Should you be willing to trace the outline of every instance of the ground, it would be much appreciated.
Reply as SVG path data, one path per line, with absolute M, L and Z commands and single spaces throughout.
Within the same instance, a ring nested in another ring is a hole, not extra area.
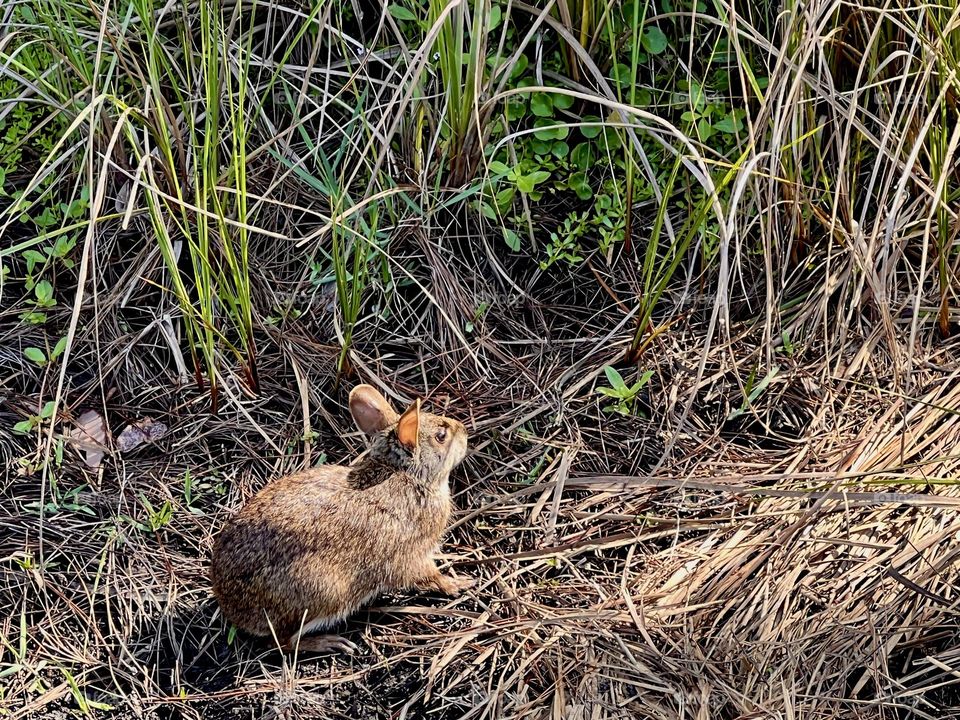
M 467 349 L 446 336 L 440 308 L 422 299 L 407 306 L 402 340 L 391 322 L 360 324 L 349 376 L 337 377 L 331 315 L 316 307 L 258 337 L 260 390 L 225 377 L 218 414 L 210 413 L 209 394 L 160 360 L 170 350 L 147 320 L 125 328 L 95 319 L 122 317 L 118 288 L 81 309 L 86 334 L 99 334 L 101 354 L 81 356 L 66 378 L 75 401 L 57 430 L 92 408 L 106 417 L 114 438 L 129 424 L 148 417 L 167 426 L 167 434 L 90 466 L 68 442 L 53 492 L 23 460 L 42 450 L 44 437 L 0 435 L 10 468 L 3 489 L 4 654 L 7 667 L 4 701 L 16 717 L 52 717 L 79 709 L 141 717 L 789 717 L 943 717 L 956 706 L 959 495 L 949 479 L 955 469 L 958 397 L 955 340 L 916 348 L 913 401 L 885 392 L 893 362 L 880 340 L 841 349 L 835 367 L 818 373 L 786 355 L 754 414 L 727 419 L 742 398 L 722 359 L 752 332 L 734 321 L 730 341 L 708 349 L 702 380 L 697 378 L 707 311 L 696 311 L 639 361 L 654 372 L 633 415 L 610 414 L 595 387 L 624 348 L 614 332 L 623 312 L 602 290 L 579 306 L 558 306 L 546 293 L 577 278 L 533 276 L 546 295 L 495 306 Z M 228 516 L 269 479 L 312 463 L 347 462 L 364 448 L 345 408 L 346 393 L 358 381 L 373 382 L 466 422 L 473 452 L 451 480 L 458 513 L 444 546 L 444 562 L 479 582 L 460 599 L 414 594 L 380 598 L 339 629 L 360 652 L 284 659 L 271 645 L 227 632 L 206 578 L 211 540 Z M 457 317 L 456 295 L 484 275 L 454 264 L 443 277 L 423 276 L 428 288 L 446 289 L 445 315 Z M 630 284 L 607 277 L 612 293 L 628 293 Z M 5 418 L 26 400 L 8 395 Z M 446 240 L 417 235 L 440 253 Z M 32 503 L 53 503 L 42 517 Z

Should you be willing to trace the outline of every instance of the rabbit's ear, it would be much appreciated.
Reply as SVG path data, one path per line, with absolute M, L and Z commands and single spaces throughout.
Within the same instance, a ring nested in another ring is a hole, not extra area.
M 400 418 L 398 423 L 396 432 L 398 440 L 408 449 L 412 451 L 417 447 L 420 419 L 420 401 L 418 398 L 403 414 Z
M 373 387 L 363 383 L 352 390 L 349 397 L 349 404 L 350 410 L 360 430 L 369 436 L 383 431 L 397 421 L 398 416 L 388 401 Z

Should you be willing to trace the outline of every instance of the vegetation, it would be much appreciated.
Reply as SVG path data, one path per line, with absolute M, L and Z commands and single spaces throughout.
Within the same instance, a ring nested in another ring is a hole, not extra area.
M 0 457 L 7 469 L 0 492 L 0 713 L 106 715 L 115 710 L 203 718 L 214 710 L 324 716 L 562 717 L 941 717 L 960 705 L 957 692 L 958 396 L 960 221 L 960 3 L 679 0 L 438 0 L 373 3 L 201 2 L 14 0 L 0 8 Z M 232 633 L 217 614 L 205 573 L 210 540 L 225 518 L 270 477 L 324 461 L 345 462 L 363 449 L 342 406 L 350 386 L 373 381 L 405 401 L 417 396 L 467 423 L 475 451 L 452 488 L 460 512 L 447 547 L 460 572 L 481 580 L 464 599 L 386 598 L 345 626 L 360 655 L 289 660 Z

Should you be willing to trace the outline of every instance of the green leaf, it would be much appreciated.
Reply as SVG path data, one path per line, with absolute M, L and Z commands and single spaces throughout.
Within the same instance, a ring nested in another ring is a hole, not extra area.
M 736 409 L 729 413 L 726 419 L 728 421 L 735 419 L 746 413 L 747 409 L 752 406 L 757 399 L 764 391 L 770 383 L 773 380 L 779 375 L 779 366 L 774 366 L 761 381 L 749 392 L 748 396 L 743 402 L 740 408 Z
M 538 170 L 518 177 L 517 182 L 517 187 L 521 192 L 528 193 L 532 193 L 536 185 L 545 181 L 550 178 L 550 173 L 543 170 Z
M 553 140 L 565 140 L 570 130 L 567 125 L 558 125 L 554 120 L 547 118 L 538 118 L 534 124 L 535 128 L 540 128 L 534 134 L 536 138 L 546 141 Z
M 609 365 L 604 367 L 604 371 L 608 381 L 613 388 L 617 390 L 627 390 L 627 387 L 620 373 L 612 366 Z
M 788 330 L 784 329 L 782 332 L 782 337 L 783 347 L 787 355 L 792 357 L 794 353 L 794 346 L 791 340 L 790 335 Z
M 492 31 L 498 27 L 502 21 L 502 11 L 499 5 L 495 5 L 491 7 L 488 27 L 488 31 Z
M 497 215 L 494 209 L 485 201 L 480 201 L 480 210 L 482 215 L 486 218 L 493 221 L 497 219 Z
M 52 255 L 58 258 L 63 259 L 72 251 L 75 246 L 78 238 L 75 235 L 70 237 L 64 236 L 59 236 L 52 250 Z
M 500 161 L 492 161 L 489 165 L 490 172 L 496 175 L 506 175 L 510 173 L 511 168 L 504 163 Z
M 539 92 L 532 95 L 530 101 L 530 105 L 532 113 L 539 117 L 551 117 L 553 113 L 554 104 L 552 96 L 547 93 Z
M 603 141 L 605 144 L 605 149 L 612 152 L 624 144 L 624 140 L 621 136 L 617 128 L 607 127 L 605 130 Z M 619 167 L 623 168 L 622 159 L 615 157 L 615 163 L 617 163 Z
M 701 142 L 706 142 L 711 137 L 716 134 L 716 130 L 706 119 L 702 119 L 697 122 L 697 135 Z
M 555 109 L 566 110 L 573 106 L 574 97 L 564 94 L 555 94 L 553 97 L 553 105 Z
M 532 181 L 534 185 L 538 184 L 547 180 L 550 178 L 550 172 L 542 170 L 531 172 L 528 176 Z
M 624 399 L 626 390 L 621 390 L 604 387 L 598 387 L 597 390 L 599 393 L 611 398 L 620 399 Z
M 508 228 L 503 228 L 504 239 L 509 248 L 515 252 L 520 251 L 520 238 L 516 232 Z
M 743 129 L 743 123 L 732 115 L 728 115 L 711 125 L 714 129 L 727 134 L 734 134 Z
M 568 182 L 569 186 L 577 195 L 582 200 L 589 200 L 593 195 L 593 191 L 584 172 L 578 172 L 571 175 Z
M 690 81 L 689 94 L 689 102 L 695 110 L 701 111 L 706 104 L 706 94 L 702 85 L 695 81 Z
M 646 370 L 641 376 L 635 384 L 630 388 L 631 395 L 636 395 L 636 393 L 646 385 L 654 374 L 654 370 Z
M 51 354 L 51 360 L 55 360 L 62 355 L 66 348 L 68 338 L 65 336 L 58 341 L 53 350 Z
M 556 157 L 561 159 L 566 157 L 569 153 L 569 146 L 566 142 L 558 140 L 554 142 L 551 148 L 551 153 Z
M 22 321 L 35 325 L 44 323 L 47 318 L 46 314 L 42 312 L 31 311 L 22 313 L 19 317 Z
M 629 86 L 632 82 L 632 74 L 631 67 L 624 63 L 618 63 L 612 70 L 612 79 L 620 85 L 623 86 Z
M 44 306 L 53 305 L 53 287 L 49 281 L 44 280 L 37 283 L 34 289 L 35 295 L 37 299 L 37 303 Z
M 593 159 L 593 149 L 592 144 L 584 142 L 577 145 L 570 154 L 570 163 L 581 170 L 586 170 L 591 166 Z
M 46 207 L 40 215 L 33 218 L 34 223 L 41 228 L 46 228 L 51 226 L 57 224 L 58 220 L 57 216 L 50 207 Z
M 645 29 L 641 38 L 641 43 L 646 51 L 654 55 L 658 55 L 664 52 L 668 45 L 668 41 L 666 36 L 658 27 L 652 26 Z
M 61 203 L 61 209 L 66 217 L 72 219 L 76 219 L 80 217 L 85 213 L 89 206 L 89 204 L 86 199 L 81 198 L 71 202 L 69 206 Z
M 535 137 L 531 143 L 531 147 L 534 153 L 541 156 L 547 155 L 552 150 L 552 141 L 540 140 Z
M 597 137 L 603 130 L 603 126 L 599 125 L 601 119 L 596 116 L 589 115 L 582 118 L 582 123 L 592 123 L 588 126 L 586 125 L 580 127 L 580 132 L 585 138 L 590 139 Z
M 523 118 L 526 113 L 526 103 L 521 99 L 517 97 L 511 97 L 507 99 L 505 109 L 507 118 L 510 120 L 517 120 Z
M 404 7 L 399 5 L 392 4 L 387 7 L 389 13 L 395 18 L 402 21 L 416 21 L 417 18 L 411 11 Z
M 37 264 L 43 265 L 46 261 L 46 257 L 41 253 L 35 250 L 31 249 L 23 252 L 21 256 L 26 260 L 27 266 L 26 270 L 28 275 L 31 275 Z
M 21 434 L 28 434 L 32 431 L 35 424 L 33 420 L 28 419 L 28 420 L 21 421 L 15 424 L 13 427 L 14 432 Z
M 526 55 L 521 54 L 518 58 L 510 74 L 510 77 L 513 81 L 522 76 L 529 64 L 529 60 Z
M 41 411 L 40 416 L 43 419 L 48 419 L 52 417 L 54 413 L 55 407 L 55 402 L 51 400 L 46 403 Z
M 503 190 L 498 192 L 495 197 L 495 201 L 496 207 L 502 211 L 506 211 L 512 203 L 516 191 L 514 187 L 508 187 Z
M 37 365 L 43 366 L 47 361 L 46 355 L 41 349 L 34 347 L 28 347 L 24 349 L 23 353 L 26 358 Z

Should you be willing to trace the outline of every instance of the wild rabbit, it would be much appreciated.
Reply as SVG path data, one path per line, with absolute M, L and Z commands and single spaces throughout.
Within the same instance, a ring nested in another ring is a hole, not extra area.
M 350 649 L 352 644 L 337 636 L 301 637 L 311 631 L 329 628 L 382 592 L 413 588 L 455 595 L 473 584 L 471 580 L 441 574 L 432 557 L 449 520 L 451 505 L 448 476 L 467 454 L 467 433 L 463 423 L 421 411 L 418 399 L 399 417 L 386 399 L 370 385 L 359 385 L 350 392 L 349 407 L 358 427 L 372 439 L 369 454 L 354 466 L 322 466 L 283 477 L 265 486 L 228 523 L 215 541 L 212 556 L 212 587 L 225 617 L 239 628 L 259 637 L 275 634 L 285 650 L 296 646 L 305 650 Z

